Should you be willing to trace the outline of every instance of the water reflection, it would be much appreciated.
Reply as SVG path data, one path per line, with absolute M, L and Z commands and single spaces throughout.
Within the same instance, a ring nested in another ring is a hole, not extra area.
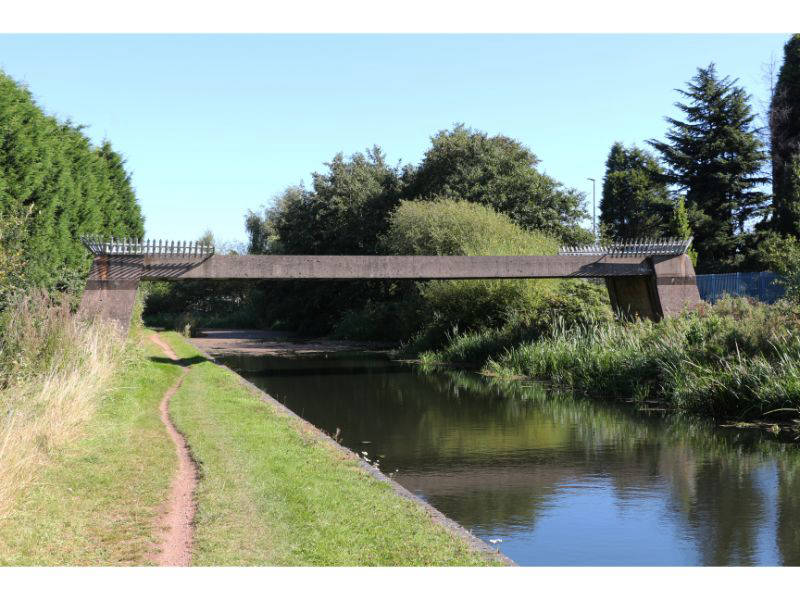
M 287 406 L 328 433 L 340 430 L 344 445 L 378 459 L 383 472 L 395 472 L 399 482 L 484 539 L 502 539 L 501 549 L 518 563 L 529 565 L 732 565 L 777 564 L 800 565 L 800 463 L 796 447 L 774 442 L 755 432 L 721 431 L 702 421 L 644 413 L 618 403 L 604 403 L 551 391 L 530 383 L 500 382 L 461 372 L 424 373 L 383 359 L 345 358 L 288 359 L 231 357 L 225 361 Z

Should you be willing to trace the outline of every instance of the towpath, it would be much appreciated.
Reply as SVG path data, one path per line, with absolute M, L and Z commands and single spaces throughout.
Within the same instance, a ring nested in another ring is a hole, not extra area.
M 193 537 L 193 522 L 195 511 L 194 493 L 198 478 L 198 472 L 184 437 L 175 427 L 169 415 L 169 402 L 182 383 L 188 371 L 186 366 L 181 365 L 182 372 L 178 380 L 165 393 L 159 406 L 161 419 L 174 445 L 178 459 L 178 468 L 172 480 L 169 497 L 164 512 L 159 518 L 159 529 L 163 531 L 158 550 L 153 560 L 160 566 L 188 566 L 190 562 Z M 170 346 L 155 333 L 149 339 L 159 346 L 167 357 L 179 364 L 179 359 Z

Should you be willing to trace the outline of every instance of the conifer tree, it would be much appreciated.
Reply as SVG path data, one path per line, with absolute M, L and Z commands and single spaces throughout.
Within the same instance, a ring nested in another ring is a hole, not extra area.
M 81 235 L 90 234 L 140 237 L 143 233 L 142 216 L 122 160 L 107 144 L 96 149 L 79 127 L 44 114 L 34 101 L 30 92 L 0 71 L 0 219 L 7 219 L 20 214 L 27 214 L 24 250 L 24 279 L 28 285 L 53 289 L 77 289 L 83 282 L 91 260 L 79 240 Z
M 686 194 L 686 205 L 698 255 L 698 272 L 733 271 L 743 259 L 742 244 L 745 226 L 749 219 L 763 213 L 768 197 L 759 187 L 768 180 L 760 174 L 766 155 L 753 125 L 754 115 L 749 104 L 749 96 L 728 77 L 719 79 L 713 63 L 705 68 L 699 68 L 697 74 L 687 85 L 688 90 L 676 90 L 687 99 L 687 103 L 675 103 L 685 114 L 685 120 L 666 118 L 671 127 L 666 135 L 667 141 L 649 140 L 650 144 L 659 151 L 667 168 L 665 180 Z
M 607 160 L 600 207 L 601 211 L 600 222 L 603 235 L 613 239 L 636 239 L 646 237 L 661 237 L 667 234 L 671 223 L 673 208 L 663 176 L 663 171 L 654 157 L 647 152 L 636 147 L 626 148 L 617 141 L 612 147 Z
M 783 235 L 800 236 L 800 34 L 794 34 L 784 46 L 784 61 L 780 69 L 771 101 L 769 119 L 772 148 L 773 213 L 769 228 Z
M 112 193 L 109 199 L 109 210 L 103 226 L 108 230 L 114 229 L 114 235 L 123 236 L 144 237 L 144 228 L 143 217 L 131 181 L 130 175 L 125 169 L 125 161 L 120 154 L 114 151 L 110 141 L 105 140 L 96 151 L 98 155 L 104 162 L 104 168 L 106 172 Z

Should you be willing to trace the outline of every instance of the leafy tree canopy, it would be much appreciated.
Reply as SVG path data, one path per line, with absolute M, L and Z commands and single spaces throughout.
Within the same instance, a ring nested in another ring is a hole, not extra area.
M 92 234 L 138 237 L 143 236 L 143 218 L 122 159 L 106 141 L 97 149 L 82 132 L 82 127 L 60 122 L 44 113 L 36 104 L 28 90 L 0 71 L 0 218 L 6 219 L 23 214 L 27 215 L 23 262 L 25 285 L 72 290 L 82 287 L 90 260 L 79 240 L 80 235 Z
M 289 254 L 374 254 L 378 235 L 385 229 L 390 212 L 399 200 L 400 179 L 397 169 L 386 164 L 385 157 L 379 147 L 375 146 L 364 154 L 357 153 L 346 159 L 340 152 L 327 164 L 327 172 L 312 174 L 312 190 L 307 190 L 301 186 L 289 188 L 275 200 L 274 205 L 262 217 L 254 213 L 248 215 L 246 225 L 250 234 L 250 249 L 256 252 L 281 252 Z
M 518 141 L 502 135 L 492 136 L 457 124 L 452 130 L 443 130 L 432 137 L 432 144 L 419 167 L 408 174 L 409 185 L 404 198 L 421 199 L 445 196 L 491 206 L 494 210 L 507 215 L 524 228 L 539 230 L 554 236 L 566 243 L 576 243 L 591 240 L 591 234 L 579 227 L 579 220 L 587 216 L 582 206 L 584 197 L 581 192 L 563 187 L 559 182 L 536 169 L 540 161 L 533 152 Z
M 406 253 L 412 250 L 385 243 L 390 220 L 401 200 L 435 200 L 436 208 L 425 208 L 427 231 L 453 231 L 443 220 L 448 214 L 458 226 L 480 225 L 471 229 L 478 237 L 488 235 L 485 220 L 490 218 L 493 228 L 499 218 L 525 234 L 525 240 L 549 238 L 548 244 L 588 242 L 592 236 L 576 224 L 585 214 L 581 208 L 582 196 L 536 170 L 538 158 L 520 143 L 505 136 L 490 137 L 458 125 L 451 131 L 443 131 L 432 138 L 432 144 L 419 167 L 389 165 L 379 147 L 348 157 L 337 154 L 323 172 L 313 173 L 311 187 L 297 186 L 286 189 L 263 213 L 248 213 L 246 220 L 251 253 L 313 254 L 361 254 Z M 267 300 L 263 307 L 265 322 L 305 331 L 326 332 L 345 315 L 368 305 L 391 321 L 396 306 L 411 307 L 418 299 L 418 288 L 411 282 L 272 282 L 262 289 Z M 446 198 L 458 199 L 457 209 L 465 213 L 461 220 L 447 208 Z M 401 214 L 410 216 L 414 209 L 408 208 Z M 436 228 L 433 218 L 440 219 L 441 228 Z

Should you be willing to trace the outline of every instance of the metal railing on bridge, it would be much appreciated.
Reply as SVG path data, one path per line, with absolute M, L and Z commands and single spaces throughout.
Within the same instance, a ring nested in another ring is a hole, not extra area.
M 141 240 L 137 238 L 110 238 L 106 239 L 92 236 L 86 236 L 81 238 L 82 243 L 95 255 L 146 255 L 169 256 L 191 256 L 195 257 L 212 255 L 216 252 L 214 245 L 197 242 L 158 240 Z
M 559 255 L 568 256 L 608 256 L 615 257 L 638 256 L 668 256 L 685 254 L 692 241 L 691 237 L 687 239 L 670 238 L 660 239 L 645 238 L 630 240 L 623 240 L 606 243 L 598 243 L 590 245 L 576 246 L 565 246 L 560 249 Z

